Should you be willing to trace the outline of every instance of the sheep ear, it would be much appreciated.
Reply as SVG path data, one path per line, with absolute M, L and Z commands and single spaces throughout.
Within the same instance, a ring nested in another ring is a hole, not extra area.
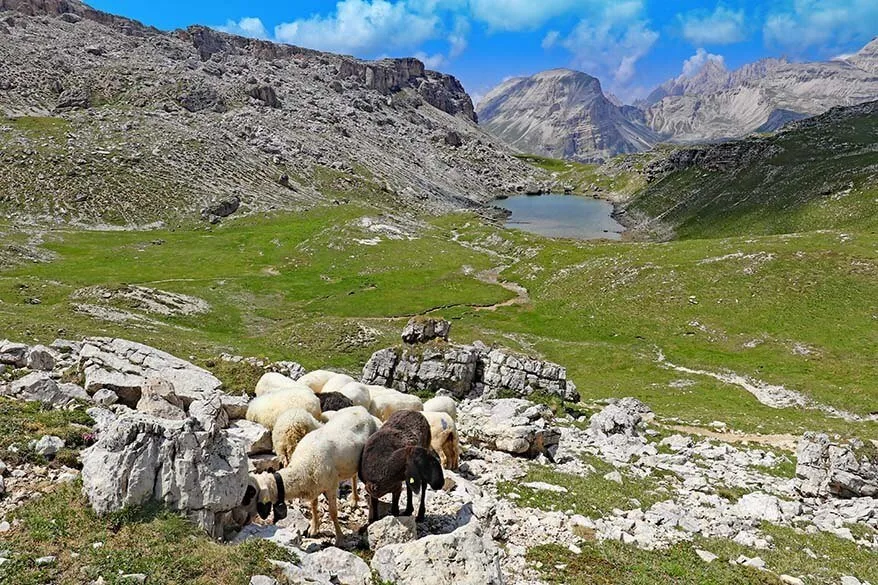
M 255 487 L 251 485 L 248 485 L 245 492 L 242 502 L 242 506 L 249 506 L 253 499 L 256 495 L 257 491 Z
M 272 510 L 272 504 L 268 503 L 257 502 L 256 509 L 258 514 L 262 520 L 266 520 L 269 516 Z

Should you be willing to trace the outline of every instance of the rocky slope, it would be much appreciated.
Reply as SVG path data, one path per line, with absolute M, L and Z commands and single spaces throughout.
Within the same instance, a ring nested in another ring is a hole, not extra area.
M 479 123 L 489 132 L 522 152 L 586 162 L 604 159 L 620 153 L 636 152 L 648 149 L 659 139 L 645 124 L 641 112 L 633 108 L 614 104 L 603 94 L 599 80 L 583 73 L 564 69 L 557 69 L 539 73 L 531 77 L 508 80 L 487 94 L 478 106 Z
M 86 223 L 105 222 L 126 225 L 194 216 L 213 201 L 233 202 L 219 212 L 298 208 L 324 199 L 355 196 L 376 203 L 433 211 L 470 206 L 491 199 L 498 190 L 530 181 L 534 172 L 476 126 L 472 102 L 455 78 L 425 69 L 418 59 L 398 59 L 373 62 L 225 34 L 198 26 L 167 33 L 93 9 L 77 1 L 0 0 L 0 117 L 0 163 L 8 170 L 0 178 L 0 215 Z

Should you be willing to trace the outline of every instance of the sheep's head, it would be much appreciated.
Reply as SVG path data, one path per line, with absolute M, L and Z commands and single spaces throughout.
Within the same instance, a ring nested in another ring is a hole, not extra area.
M 287 516 L 287 509 L 283 492 L 284 488 L 282 480 L 277 473 L 264 473 L 256 475 L 250 475 L 242 502 L 242 506 L 252 518 L 254 512 L 265 521 L 273 511 L 275 523 Z
M 429 450 L 419 447 L 417 447 L 412 450 L 407 462 L 406 469 L 406 480 L 414 491 L 420 491 L 422 484 L 427 483 L 432 489 L 437 490 L 441 489 L 444 485 L 444 475 L 439 458 Z

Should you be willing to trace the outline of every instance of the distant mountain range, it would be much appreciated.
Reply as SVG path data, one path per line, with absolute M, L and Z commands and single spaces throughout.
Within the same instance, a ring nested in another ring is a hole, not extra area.
M 715 141 L 742 137 L 753 132 L 775 131 L 788 122 L 823 113 L 834 106 L 853 105 L 878 98 L 878 38 L 853 55 L 832 61 L 796 63 L 781 59 L 764 59 L 729 72 L 719 61 L 709 60 L 693 75 L 682 75 L 663 84 L 634 106 L 622 106 L 615 97 L 604 95 L 597 79 L 584 73 L 564 69 L 541 72 L 531 77 L 510 79 L 493 89 L 476 107 L 480 122 L 486 130 L 519 150 L 541 155 L 585 161 L 602 160 L 617 154 L 645 150 L 662 141 L 684 143 Z

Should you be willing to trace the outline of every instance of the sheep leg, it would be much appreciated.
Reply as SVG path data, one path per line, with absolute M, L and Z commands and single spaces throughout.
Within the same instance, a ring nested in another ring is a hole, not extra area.
M 335 531 L 335 542 L 336 546 L 340 546 L 343 541 L 342 529 L 338 520 L 337 497 L 335 490 L 330 490 L 324 493 L 327 500 L 331 520 L 332 520 Z
M 315 537 L 319 534 L 320 519 L 320 515 L 318 503 L 318 499 L 314 498 L 310 503 L 312 517 L 309 532 L 309 537 Z
M 369 524 L 378 520 L 378 506 L 379 508 L 378 498 L 376 498 L 369 493 Z
M 419 503 L 418 514 L 416 518 L 416 522 L 423 522 L 425 519 L 425 499 L 427 487 L 427 483 L 423 482 L 421 488 L 420 499 Z
M 358 492 L 358 480 L 356 475 L 351 478 L 352 492 L 352 498 L 354 509 L 358 506 L 359 501 Z
M 399 501 L 401 493 L 401 486 L 398 486 L 393 489 L 392 496 L 391 514 L 394 516 L 400 516 Z
M 414 509 L 413 500 L 414 496 L 413 492 L 411 488 L 411 484 L 407 481 L 406 483 L 407 505 L 405 510 L 402 515 L 404 516 L 408 516 L 412 515 Z

